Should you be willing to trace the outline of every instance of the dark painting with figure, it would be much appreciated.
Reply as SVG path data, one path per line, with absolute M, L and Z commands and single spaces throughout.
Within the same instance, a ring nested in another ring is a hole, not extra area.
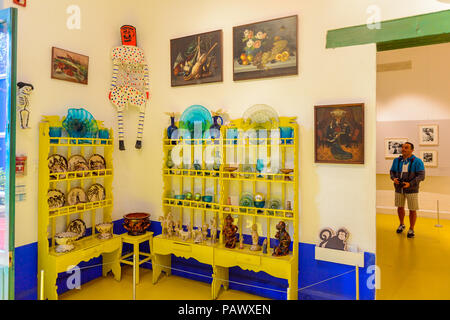
M 364 164 L 364 104 L 347 104 L 343 105 L 337 105 L 315 106 L 315 163 L 322 163 Z
M 349 231 L 344 228 L 340 228 L 336 234 L 332 228 L 326 228 L 321 231 L 319 235 L 320 241 L 319 247 L 338 250 L 347 251 L 347 241 L 350 235 Z

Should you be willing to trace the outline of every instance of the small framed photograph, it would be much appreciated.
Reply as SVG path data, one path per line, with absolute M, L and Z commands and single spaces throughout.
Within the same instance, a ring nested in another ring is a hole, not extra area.
M 425 167 L 437 167 L 438 165 L 438 152 L 436 151 L 420 151 L 420 158 L 423 160 Z
M 422 145 L 438 145 L 439 143 L 439 134 L 438 125 L 420 125 L 419 128 L 419 144 Z
M 392 159 L 397 157 L 401 155 L 402 153 L 402 145 L 407 142 L 408 142 L 408 138 L 386 138 L 385 141 L 385 158 Z

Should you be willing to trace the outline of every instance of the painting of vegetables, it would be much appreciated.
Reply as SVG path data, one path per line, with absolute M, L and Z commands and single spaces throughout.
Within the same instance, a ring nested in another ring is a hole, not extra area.
M 67 51 L 66 50 L 53 47 L 52 50 L 52 63 L 51 78 L 56 79 L 62 80 L 84 84 L 88 85 L 88 77 L 89 57 L 79 54 Z
M 210 32 L 171 40 L 171 83 L 172 87 L 196 84 L 216 82 L 221 82 L 223 78 L 222 39 L 222 30 Z
M 298 15 L 288 17 L 244 25 L 233 28 L 233 57 L 234 81 L 280 76 L 293 75 L 298 75 L 297 42 Z

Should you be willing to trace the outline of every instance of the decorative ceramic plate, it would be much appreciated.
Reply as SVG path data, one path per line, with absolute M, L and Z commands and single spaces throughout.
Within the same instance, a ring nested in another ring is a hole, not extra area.
M 281 201 L 277 199 L 273 199 L 269 201 L 269 208 L 272 209 L 280 209 L 281 207 Z
M 90 171 L 88 163 L 84 157 L 80 155 L 75 155 L 71 157 L 68 162 L 68 172 L 85 171 Z M 77 174 L 78 177 L 80 177 L 83 175 L 81 174 Z
M 278 122 L 279 124 L 279 118 L 278 114 L 275 109 L 268 105 L 263 104 L 259 104 L 251 107 L 245 112 L 243 116 L 244 124 L 249 127 L 256 129 L 274 129 L 279 127 Z
M 87 195 L 89 202 L 95 202 L 102 201 L 106 199 L 106 191 L 104 187 L 100 184 L 94 184 L 88 189 L 87 194 Z
M 65 203 L 65 197 L 64 193 L 58 190 L 53 189 L 48 191 L 48 201 L 49 209 L 55 209 L 63 207 Z
M 58 154 L 54 154 L 48 158 L 48 167 L 50 171 L 50 173 L 60 173 L 67 172 L 68 168 L 68 163 L 67 159 L 63 156 Z M 65 175 L 61 175 L 58 177 L 62 178 L 65 178 Z
M 85 192 L 82 188 L 77 187 L 70 190 L 70 191 L 67 196 L 67 201 L 70 206 L 73 206 L 82 203 L 86 203 L 87 201 L 86 193 Z
M 106 162 L 104 158 L 104 157 L 98 154 L 94 154 L 89 158 L 88 162 L 90 170 L 105 170 L 106 168 Z
M 75 240 L 78 240 L 86 235 L 86 225 L 84 221 L 80 219 L 75 219 L 77 220 L 73 220 L 68 226 L 66 232 L 72 232 L 77 234 L 80 236 Z
M 200 105 L 193 105 L 185 110 L 182 115 L 179 122 L 180 129 L 185 129 L 190 131 L 191 135 L 194 134 L 195 123 L 201 123 L 202 131 L 202 137 L 205 132 L 209 129 L 213 122 L 211 114 L 209 110 L 204 107 Z M 192 135 L 190 138 L 194 138 Z
M 253 197 L 252 194 L 248 193 L 243 193 L 241 196 L 239 205 L 243 207 L 253 207 L 254 205 Z
M 98 127 L 97 122 L 92 115 L 87 110 L 80 108 L 82 109 L 69 109 L 68 114 L 64 121 L 62 125 L 69 135 L 70 137 L 77 138 L 92 138 L 96 137 L 98 131 Z

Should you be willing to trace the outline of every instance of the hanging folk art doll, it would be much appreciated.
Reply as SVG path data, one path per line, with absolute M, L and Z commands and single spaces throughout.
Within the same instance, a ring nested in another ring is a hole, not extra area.
M 144 53 L 142 49 L 137 47 L 136 27 L 126 25 L 121 27 L 122 45 L 113 49 L 112 53 L 113 65 L 113 74 L 109 98 L 112 104 L 117 108 L 119 141 L 119 146 L 120 150 L 125 150 L 124 133 L 124 112 L 128 106 L 135 106 L 140 110 L 136 145 L 136 149 L 142 149 L 142 139 L 144 127 L 145 111 L 147 103 L 150 97 L 149 88 L 149 68 L 145 61 Z
M 29 98 L 34 89 L 33 85 L 31 84 L 26 83 L 22 82 L 18 82 L 20 83 L 17 83 L 18 90 L 17 99 L 17 107 L 19 111 L 21 128 L 24 129 L 29 129 L 29 118 L 30 112 L 29 107 L 30 103 Z

